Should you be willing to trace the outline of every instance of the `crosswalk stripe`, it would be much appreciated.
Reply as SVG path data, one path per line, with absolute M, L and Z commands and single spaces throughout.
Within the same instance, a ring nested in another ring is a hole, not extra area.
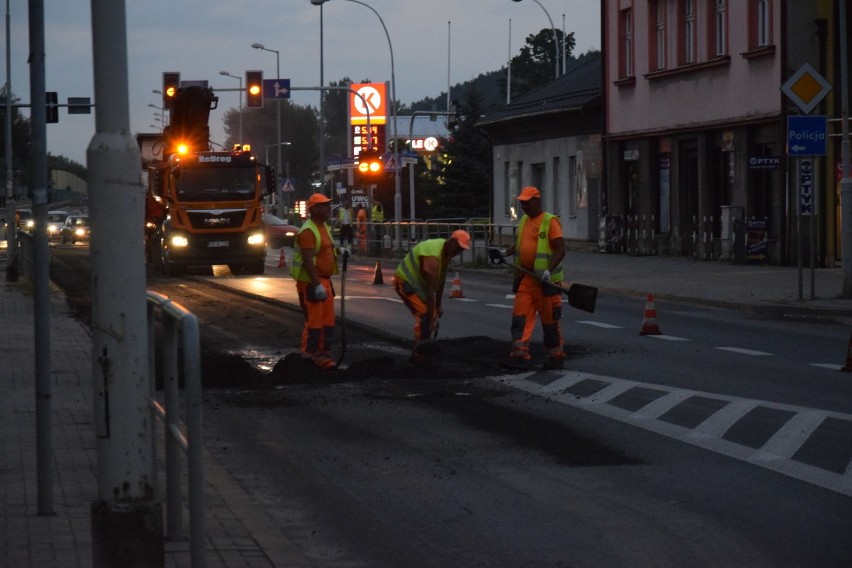
M 748 349 L 736 347 L 718 346 L 714 349 L 733 352 L 747 355 L 760 356 L 771 356 L 775 354 L 766 352 Z

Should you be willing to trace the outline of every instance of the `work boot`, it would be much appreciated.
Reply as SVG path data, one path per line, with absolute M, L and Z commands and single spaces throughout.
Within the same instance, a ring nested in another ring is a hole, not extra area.
M 313 358 L 314 364 L 318 369 L 325 370 L 332 370 L 336 368 L 336 364 L 333 359 L 326 355 L 319 355 Z
M 433 359 L 431 351 L 420 346 L 416 346 L 412 351 L 409 361 L 413 366 L 423 368 L 430 368 L 433 364 Z

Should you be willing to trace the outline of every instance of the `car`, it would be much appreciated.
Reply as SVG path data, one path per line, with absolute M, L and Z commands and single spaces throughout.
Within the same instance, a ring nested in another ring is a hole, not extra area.
M 35 221 L 33 213 L 31 209 L 16 209 L 16 223 L 19 230 L 28 232 L 32 232 Z
M 90 228 L 88 215 L 69 215 L 65 220 L 60 233 L 60 242 L 64 244 L 69 242 L 73 244 L 80 241 L 89 241 L 90 237 Z
M 298 234 L 299 229 L 285 220 L 271 214 L 263 213 L 262 218 L 264 226 L 264 232 L 268 246 L 271 248 L 280 248 L 283 246 L 293 246 L 297 232 Z
M 53 211 L 48 211 L 47 218 L 47 226 L 48 236 L 50 240 L 58 240 L 60 237 L 60 233 L 66 219 L 70 215 L 67 211 L 55 210 Z

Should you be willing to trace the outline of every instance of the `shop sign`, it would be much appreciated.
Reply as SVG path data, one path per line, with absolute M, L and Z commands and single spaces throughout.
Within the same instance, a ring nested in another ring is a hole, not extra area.
M 749 158 L 749 168 L 751 169 L 764 170 L 769 169 L 771 170 L 780 169 L 781 165 L 781 157 L 777 156 L 753 156 Z

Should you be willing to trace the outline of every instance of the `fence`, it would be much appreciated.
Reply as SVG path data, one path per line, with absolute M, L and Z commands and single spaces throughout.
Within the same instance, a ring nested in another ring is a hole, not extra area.
M 203 568 L 205 564 L 205 520 L 204 516 L 203 443 L 201 405 L 200 334 L 196 317 L 180 305 L 160 294 L 149 290 L 147 294 L 150 384 L 152 416 L 158 418 L 164 423 L 165 447 L 167 538 L 173 542 L 185 539 L 182 518 L 182 506 L 180 450 L 188 457 L 188 505 L 190 521 L 190 557 L 193 568 Z M 182 369 L 186 393 L 187 435 L 181 428 L 179 389 L 179 373 Z M 164 405 L 155 399 L 157 351 L 161 351 Z M 152 479 L 156 488 L 158 471 L 156 421 L 152 419 L 152 446 L 153 464 Z

